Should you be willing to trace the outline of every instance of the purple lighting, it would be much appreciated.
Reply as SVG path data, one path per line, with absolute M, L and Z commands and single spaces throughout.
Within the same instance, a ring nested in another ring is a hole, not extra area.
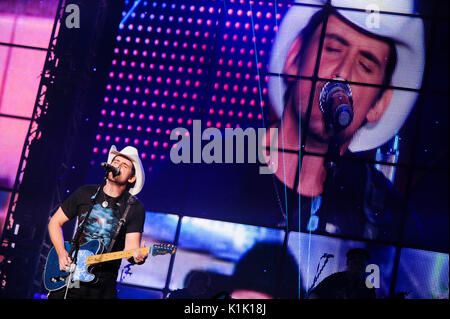
M 265 71 L 272 38 L 276 31 L 272 21 L 276 15 L 272 3 L 254 2 L 253 18 L 247 2 L 230 0 L 225 11 L 222 2 L 206 1 L 188 1 L 181 3 L 177 1 L 153 2 L 144 1 L 132 10 L 132 1 L 123 15 L 130 14 L 119 29 L 105 93 L 95 144 L 97 151 L 106 148 L 108 143 L 116 142 L 118 149 L 129 143 L 139 146 L 142 153 L 149 146 L 154 150 L 141 157 L 145 166 L 147 161 L 166 161 L 172 143 L 169 139 L 171 130 L 178 126 L 189 126 L 197 119 L 201 119 L 206 127 L 227 128 L 253 126 L 261 126 L 263 119 L 260 108 L 266 104 L 268 78 L 258 78 L 256 73 Z M 94 156 L 93 165 L 102 160 Z M 157 123 L 158 127 L 150 127 L 148 123 Z M 251 17 L 255 20 L 253 31 Z M 255 55 L 259 57 L 255 66 Z M 110 136 L 107 142 L 103 136 Z M 286 7 L 279 4 L 279 9 Z M 278 12 L 277 19 L 282 18 Z M 219 19 L 224 14 L 225 19 Z M 119 118 L 121 123 L 115 123 Z

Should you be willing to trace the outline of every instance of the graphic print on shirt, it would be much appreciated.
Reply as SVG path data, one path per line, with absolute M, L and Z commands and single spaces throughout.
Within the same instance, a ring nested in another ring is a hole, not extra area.
M 110 208 L 104 208 L 99 204 L 95 204 L 87 222 L 85 230 L 83 234 L 83 243 L 93 239 L 100 239 L 105 248 L 107 248 L 111 240 L 114 235 L 119 222 L 119 219 L 115 216 L 114 211 Z M 83 224 L 86 213 L 81 216 L 83 219 Z

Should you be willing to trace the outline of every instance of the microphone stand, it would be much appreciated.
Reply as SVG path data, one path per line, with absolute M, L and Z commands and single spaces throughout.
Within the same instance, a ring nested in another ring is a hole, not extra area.
M 315 287 L 315 285 L 326 264 L 327 264 L 330 257 L 327 255 L 325 255 L 320 258 L 318 265 L 317 264 L 316 274 L 313 280 L 313 282 L 311 286 L 307 291 L 305 298 L 306 299 L 308 299 L 309 296 L 312 291 Z M 320 260 L 323 258 L 325 258 L 324 264 L 322 266 L 320 270 L 319 272 L 319 270 Z
M 338 134 L 334 134 L 329 143 L 324 165 L 327 173 L 326 180 L 325 184 L 327 185 L 334 182 L 339 164 L 341 156 L 340 153 L 340 146 L 339 139 L 335 136 Z
M 322 90 L 319 103 L 320 104 L 326 130 L 332 133 L 328 145 L 327 152 L 325 156 L 324 166 L 326 173 L 326 177 L 323 186 L 323 194 L 322 198 L 323 206 L 322 215 L 327 219 L 331 218 L 334 223 L 337 217 L 330 213 L 333 211 L 332 207 L 334 200 L 340 199 L 335 196 L 339 196 L 333 187 L 336 187 L 337 182 L 338 172 L 341 166 L 341 148 L 343 140 L 340 136 L 341 132 L 350 125 L 353 119 L 353 101 L 351 95 L 351 91 L 348 85 L 341 86 L 336 83 L 329 86 L 329 81 Z M 344 94 L 341 92 L 342 88 L 345 92 Z M 339 88 L 336 89 L 336 84 Z
M 327 180 L 329 183 L 334 182 L 334 180 L 341 156 L 340 151 L 341 141 L 338 136 L 344 129 L 350 125 L 353 119 L 353 101 L 350 87 L 346 84 L 334 83 L 329 82 L 325 84 L 320 95 L 319 101 L 319 105 L 322 112 L 325 126 L 327 131 L 332 131 L 333 133 L 329 142 L 326 156 L 325 167 L 327 174 Z
M 85 228 L 89 217 L 96 202 L 97 197 L 101 188 L 105 183 L 109 173 L 107 170 L 102 181 L 98 186 L 95 195 L 91 199 L 92 204 L 84 219 L 83 220 L 81 225 L 79 225 L 76 233 L 72 240 L 72 246 L 69 252 L 69 257 L 73 260 L 69 268 L 69 276 L 67 280 L 66 288 L 65 292 L 64 299 L 67 299 L 67 294 L 69 289 L 73 287 L 71 282 L 76 269 L 78 253 L 79 252 L 81 236 Z
M 336 190 L 338 182 L 338 175 L 341 165 L 341 160 L 342 158 L 340 153 L 341 145 L 341 139 L 337 137 L 338 133 L 337 131 L 331 138 L 329 142 L 328 148 L 323 165 L 325 169 L 326 175 L 323 185 L 321 208 L 319 218 L 321 218 L 319 229 L 326 232 L 326 223 L 338 224 L 337 216 L 333 214 L 335 203 L 340 199 L 336 196 L 340 196 Z

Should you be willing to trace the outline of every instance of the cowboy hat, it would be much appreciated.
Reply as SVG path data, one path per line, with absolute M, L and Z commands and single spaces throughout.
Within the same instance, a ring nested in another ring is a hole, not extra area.
M 367 31 L 371 34 L 388 38 L 394 41 L 397 54 L 397 61 L 391 82 L 391 86 L 412 89 L 420 89 L 423 75 L 425 60 L 424 37 L 424 29 L 422 20 L 418 17 L 385 13 L 390 12 L 409 14 L 414 14 L 414 1 L 408 0 L 389 1 L 385 0 L 332 0 L 331 4 L 342 17 L 352 24 Z M 418 96 L 417 92 L 405 90 L 394 90 L 390 103 L 383 115 L 378 122 L 365 124 L 355 133 L 349 146 L 349 151 L 356 152 L 373 149 L 389 141 L 400 129 L 413 107 Z M 283 19 L 273 46 L 269 66 L 269 72 L 278 74 L 282 74 L 288 50 L 293 41 L 308 24 L 312 16 L 322 8 L 327 0 L 296 0 L 296 4 L 291 7 Z M 270 77 L 268 85 L 270 102 L 276 116 L 280 119 L 284 107 L 283 98 L 286 87 L 285 83 L 278 77 Z M 309 4 L 305 6 L 297 4 Z
M 127 146 L 119 152 L 114 144 L 112 145 L 109 152 L 107 161 L 110 165 L 115 156 L 120 155 L 125 157 L 130 160 L 133 164 L 135 171 L 136 180 L 133 187 L 128 190 L 131 195 L 136 195 L 142 190 L 145 180 L 145 175 L 143 167 L 137 149 L 131 146 Z

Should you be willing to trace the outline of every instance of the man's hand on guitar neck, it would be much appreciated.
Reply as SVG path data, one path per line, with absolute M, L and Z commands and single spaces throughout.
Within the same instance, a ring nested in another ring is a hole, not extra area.
M 143 254 L 140 248 L 137 248 L 134 253 L 133 258 L 136 264 L 140 264 L 144 263 L 149 253 Z M 141 248 L 144 248 L 145 246 L 145 241 L 143 241 L 141 245 Z
M 133 257 L 129 258 L 128 261 L 132 264 L 140 264 L 144 263 L 146 258 L 148 254 L 144 254 L 141 252 L 139 247 L 143 248 L 145 245 L 145 241 L 141 241 L 141 233 L 139 232 L 134 232 L 130 233 L 127 233 L 125 239 L 125 245 L 124 250 L 126 251 L 131 250 L 135 250 L 134 253 Z

